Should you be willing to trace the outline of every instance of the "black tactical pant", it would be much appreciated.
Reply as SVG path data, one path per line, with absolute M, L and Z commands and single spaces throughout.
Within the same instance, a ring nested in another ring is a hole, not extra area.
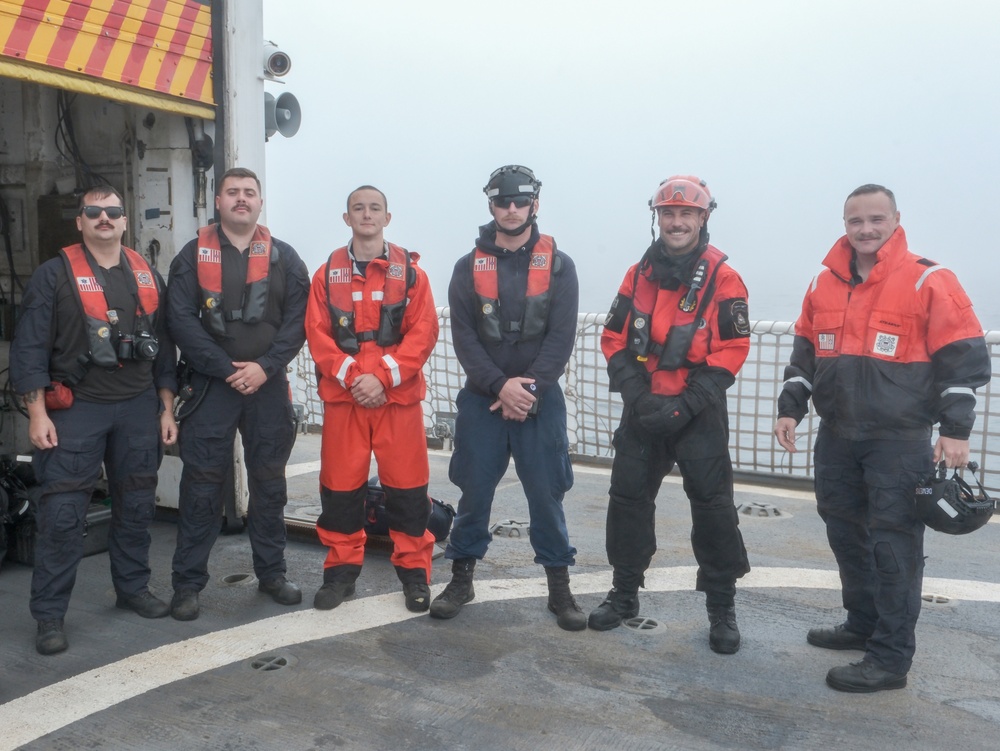
M 644 430 L 632 413 L 627 411 L 614 437 L 615 456 L 613 464 L 606 531 L 606 544 L 609 561 L 614 569 L 614 586 L 622 591 L 635 592 L 644 582 L 644 574 L 656 550 L 655 523 L 655 500 L 663 479 L 677 464 L 683 477 L 683 486 L 690 503 L 692 518 L 692 547 L 698 566 L 696 590 L 706 592 L 709 605 L 731 605 L 736 581 L 750 570 L 733 497 L 732 467 L 728 447 L 728 416 L 725 404 L 710 404 L 673 438 L 657 437 Z
M 241 434 L 248 478 L 249 499 L 247 525 L 252 550 L 254 572 L 261 581 L 286 573 L 284 553 L 286 540 L 284 510 L 287 500 L 285 470 L 294 442 L 294 418 L 287 379 L 283 373 L 269 379 L 255 394 L 241 395 L 222 379 L 210 378 L 203 402 L 181 422 L 179 441 L 183 469 L 180 486 L 177 544 L 174 556 L 172 581 L 174 589 L 191 589 L 199 591 L 208 583 L 208 557 L 221 528 L 225 474 L 231 470 L 233 449 L 237 428 Z M 205 377 L 197 375 L 195 387 L 203 387 Z
M 921 590 L 924 565 L 923 546 L 924 525 L 915 515 L 914 491 L 918 483 L 932 472 L 932 449 L 928 440 L 883 440 L 852 441 L 841 438 L 821 424 L 815 445 L 815 478 L 818 512 L 826 524 L 829 543 L 837 561 L 842 583 L 842 595 L 849 630 L 870 636 L 865 659 L 894 673 L 908 673 L 915 650 L 915 627 L 921 606 Z
M 116 593 L 131 597 L 146 591 L 150 574 L 148 555 L 150 540 L 148 529 L 154 515 L 158 465 L 162 456 L 159 432 L 160 400 L 151 386 L 145 393 L 119 402 L 101 403 L 76 399 L 72 407 L 48 413 L 56 428 L 58 446 L 35 452 L 32 464 L 41 488 L 35 516 L 36 534 L 30 608 L 35 620 L 57 620 L 65 616 L 83 552 L 86 516 L 104 462 L 112 506 L 112 520 L 107 540 L 112 580 Z

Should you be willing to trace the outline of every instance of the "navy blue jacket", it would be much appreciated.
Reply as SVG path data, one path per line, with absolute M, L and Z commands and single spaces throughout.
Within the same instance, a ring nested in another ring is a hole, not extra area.
M 449 288 L 450 321 L 455 352 L 467 376 L 467 388 L 483 396 L 496 397 L 510 377 L 527 377 L 535 379 L 539 397 L 563 375 L 576 340 L 578 309 L 578 282 L 575 266 L 569 256 L 557 250 L 561 260 L 558 272 L 552 274 L 550 284 L 551 298 L 547 329 L 540 339 L 520 342 L 519 333 L 504 331 L 501 342 L 482 342 L 478 332 L 478 305 L 472 274 L 472 253 L 463 256 L 456 264 Z M 497 257 L 497 269 L 501 319 L 504 323 L 521 321 L 524 310 L 530 254 L 539 237 L 538 227 L 533 225 L 529 242 L 514 252 L 497 247 L 495 222 L 480 227 L 476 247 Z

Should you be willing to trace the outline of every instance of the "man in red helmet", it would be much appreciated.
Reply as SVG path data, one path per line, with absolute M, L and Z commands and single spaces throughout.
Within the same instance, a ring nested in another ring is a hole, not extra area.
M 728 414 L 725 394 L 748 355 L 750 330 L 746 289 L 738 273 L 726 263 L 727 257 L 708 243 L 707 221 L 715 203 L 705 183 L 694 176 L 675 176 L 661 183 L 650 202 L 661 233 L 639 261 L 628 270 L 606 321 L 601 342 L 608 365 L 611 391 L 620 392 L 624 405 L 621 422 L 613 440 L 615 449 L 606 530 L 606 548 L 613 570 L 613 587 L 604 602 L 589 615 L 588 624 L 594 630 L 609 630 L 639 613 L 637 593 L 656 548 L 654 521 L 656 494 L 665 475 L 678 464 L 692 511 L 692 546 L 698 565 L 696 590 L 705 592 L 710 625 L 709 642 L 713 652 L 735 654 L 741 644 L 734 608 L 735 581 L 750 570 L 733 499 L 732 467 L 728 447 Z
M 990 382 L 990 357 L 983 333 L 970 301 L 952 271 L 910 252 L 892 191 L 870 183 L 854 190 L 844 203 L 845 232 L 822 261 L 825 267 L 809 287 L 796 325 L 793 349 L 778 407 L 774 436 L 787 451 L 795 453 L 796 425 L 805 416 L 810 398 L 822 421 L 815 442 L 816 508 L 826 524 L 829 543 L 838 563 L 847 618 L 843 624 L 809 630 L 806 641 L 819 648 L 864 651 L 864 660 L 829 670 L 826 681 L 832 688 L 853 693 L 904 688 L 915 651 L 915 627 L 921 604 L 924 523 L 918 518 L 914 501 L 915 486 L 931 475 L 932 464 L 943 460 L 949 468 L 967 465 L 969 453 L 968 439 L 975 419 L 975 388 Z M 939 438 L 932 450 L 930 442 L 933 424 L 939 423 Z

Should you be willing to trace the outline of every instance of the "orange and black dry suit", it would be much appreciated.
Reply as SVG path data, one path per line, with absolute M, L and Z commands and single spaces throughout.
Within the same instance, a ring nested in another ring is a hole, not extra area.
M 429 474 L 422 404 L 426 389 L 422 369 L 438 339 L 438 320 L 428 279 L 416 264 L 420 256 L 386 242 L 384 255 L 367 263 L 363 274 L 348 246 L 335 251 L 314 276 L 307 310 L 306 333 L 319 376 L 319 394 L 324 402 L 321 479 L 322 513 L 316 525 L 320 539 L 330 550 L 324 566 L 324 581 L 356 578 L 362 565 L 366 537 L 364 504 L 371 456 L 374 451 L 385 496 L 389 530 L 395 548 L 391 559 L 402 581 L 429 582 L 434 537 L 425 529 L 430 509 L 427 491 Z M 356 402 L 349 389 L 362 374 L 372 374 L 384 385 L 386 402 L 378 408 L 364 408 Z
M 828 541 L 838 563 L 847 629 L 868 637 L 864 660 L 896 674 L 908 673 L 915 650 L 915 627 L 921 604 L 924 526 L 914 512 L 914 487 L 932 471 L 931 429 L 937 421 L 941 437 L 967 440 L 974 421 L 975 389 L 990 380 L 990 361 L 983 333 L 968 298 L 952 271 L 908 251 L 904 230 L 899 227 L 877 253 L 877 261 L 864 281 L 856 272 L 854 251 L 845 236 L 835 244 L 805 296 L 777 412 L 800 421 L 807 411 L 809 396 L 822 419 L 816 440 L 814 466 L 818 513 L 826 524 Z
M 720 251 L 705 242 L 682 258 L 669 256 L 658 239 L 626 274 L 605 325 L 600 344 L 608 362 L 611 390 L 621 392 L 625 407 L 614 441 L 615 450 L 606 533 L 607 552 L 614 571 L 614 586 L 623 592 L 637 592 L 656 547 L 654 523 L 655 499 L 662 480 L 675 464 L 679 465 L 692 511 L 692 545 L 698 565 L 697 590 L 706 592 L 711 605 L 731 606 L 736 580 L 749 570 L 732 493 L 732 470 L 728 447 L 728 416 L 725 393 L 748 355 L 750 331 L 746 287 Z M 650 393 L 671 397 L 683 425 L 671 434 L 651 433 L 638 422 Z

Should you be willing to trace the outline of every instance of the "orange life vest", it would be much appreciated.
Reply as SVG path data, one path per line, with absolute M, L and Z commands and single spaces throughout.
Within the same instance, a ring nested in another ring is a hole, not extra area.
M 688 291 L 681 295 L 679 290 L 677 308 L 674 312 L 666 342 L 655 342 L 651 339 L 652 319 L 659 291 L 658 281 L 649 278 L 649 263 L 636 265 L 627 347 L 643 360 L 652 355 L 659 357 L 654 370 L 676 370 L 689 366 L 688 355 L 705 308 L 713 297 L 715 275 L 728 257 L 710 244 L 700 256 L 691 279 L 684 281 Z
M 361 343 L 374 340 L 379 347 L 387 347 L 397 344 L 402 338 L 401 328 L 407 302 L 407 294 L 415 279 L 415 271 L 411 267 L 411 257 L 407 250 L 388 242 L 388 262 L 380 306 L 378 330 L 355 331 L 356 307 L 365 303 L 361 298 L 355 298 L 353 288 L 353 261 L 346 246 L 335 250 L 328 260 L 326 267 L 327 291 L 327 302 L 334 337 L 338 346 L 343 352 L 353 355 L 359 353 Z
M 90 349 L 90 361 L 100 367 L 111 369 L 119 366 L 117 342 L 112 342 L 111 331 L 118 325 L 117 313 L 111 310 L 103 289 L 81 243 L 63 248 L 60 252 L 67 266 L 77 298 L 81 305 L 87 329 L 87 338 Z M 147 333 L 152 334 L 155 325 L 154 318 L 159 306 L 159 293 L 154 276 L 146 260 L 132 249 L 122 246 L 122 260 L 126 267 L 134 276 L 136 287 L 133 291 L 137 301 L 136 320 L 148 319 Z
M 208 332 L 220 338 L 226 334 L 226 322 L 239 320 L 249 324 L 259 323 L 265 315 L 268 296 L 270 266 L 273 258 L 277 261 L 277 251 L 272 249 L 271 234 L 265 226 L 257 225 L 249 246 L 247 265 L 246 285 L 241 308 L 226 313 L 223 307 L 222 284 L 222 253 L 217 224 L 198 229 L 197 277 L 202 297 L 202 321 Z
M 541 234 L 531 252 L 527 277 L 527 287 L 524 311 L 521 321 L 506 323 L 506 329 L 500 318 L 500 307 L 497 272 L 497 257 L 476 247 L 472 257 L 474 287 L 478 300 L 478 329 L 481 340 L 491 342 L 501 342 L 503 332 L 520 332 L 519 340 L 539 339 L 546 331 L 550 301 L 551 275 L 557 260 L 555 242 L 551 236 Z

